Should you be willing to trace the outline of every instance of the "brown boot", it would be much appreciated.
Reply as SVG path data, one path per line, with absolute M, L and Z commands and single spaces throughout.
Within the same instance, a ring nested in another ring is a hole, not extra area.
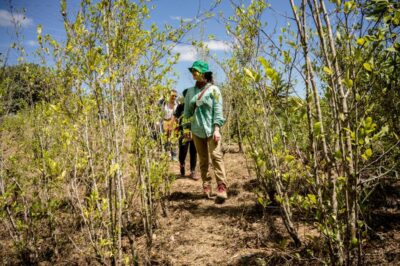
M 216 194 L 217 198 L 223 199 L 227 199 L 228 198 L 227 193 L 227 189 L 225 184 L 224 183 L 220 183 L 220 185 L 219 183 L 217 187 Z
M 211 198 L 212 191 L 211 186 L 210 184 L 203 184 L 203 191 L 205 195 L 209 198 Z
M 191 178 L 196 181 L 199 180 L 199 176 L 196 175 L 195 171 L 191 171 L 190 175 L 190 179 Z

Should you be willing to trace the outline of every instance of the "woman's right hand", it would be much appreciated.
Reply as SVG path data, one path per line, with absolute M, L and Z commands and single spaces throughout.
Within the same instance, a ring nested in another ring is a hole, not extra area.
M 219 142 L 221 138 L 221 134 L 220 133 L 219 127 L 216 126 L 213 134 L 213 139 L 215 143 L 218 143 Z
M 190 131 L 188 131 L 184 133 L 184 135 L 185 139 L 190 140 L 192 139 L 192 132 Z

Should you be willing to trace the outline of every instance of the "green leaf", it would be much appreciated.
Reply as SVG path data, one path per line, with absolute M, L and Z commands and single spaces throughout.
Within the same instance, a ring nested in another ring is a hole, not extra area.
M 355 237 L 353 237 L 351 241 L 351 246 L 355 247 L 358 243 L 358 239 Z
M 114 163 L 116 164 L 112 164 L 110 167 L 109 174 L 112 175 L 117 171 L 121 168 L 120 167 L 118 163 Z
M 285 157 L 285 161 L 288 162 L 290 162 L 294 160 L 296 158 L 294 156 L 290 155 L 286 155 Z
M 387 125 L 383 126 L 381 130 L 379 131 L 381 132 L 379 132 L 372 137 L 372 138 L 374 141 L 380 138 L 385 135 L 387 135 L 385 134 L 389 131 L 389 127 L 390 126 Z
M 367 117 L 365 120 L 365 127 L 368 128 L 372 125 L 373 120 L 372 117 Z
M 337 39 L 340 40 L 341 40 L 341 35 L 339 31 L 337 31 L 336 34 Z
M 356 7 L 356 3 L 353 1 L 349 1 L 345 3 L 344 6 L 344 12 L 347 14 L 351 11 Z
M 331 69 L 329 67 L 325 66 L 324 65 L 323 70 L 327 75 L 332 75 L 333 73 Z
M 353 86 L 353 80 L 351 79 L 346 78 L 344 81 L 345 84 L 347 88 L 352 88 Z
M 321 133 L 321 124 L 322 126 L 321 122 L 317 122 L 313 125 L 313 129 L 316 134 L 317 134 Z
M 264 202 L 265 203 L 263 198 L 262 197 L 258 197 L 258 203 L 263 206 L 264 206 Z
M 283 204 L 283 200 L 282 197 L 278 196 L 280 195 L 275 195 L 275 199 L 277 202 L 281 204 L 282 202 Z
M 339 150 L 337 150 L 334 155 L 335 158 L 339 160 L 342 159 L 342 152 Z
M 247 68 L 244 68 L 244 71 L 247 76 L 254 80 L 255 80 L 255 77 L 252 71 Z
M 367 157 L 371 157 L 373 153 L 371 149 L 369 147 L 365 152 L 365 153 Z
M 42 26 L 40 23 L 37 27 L 37 34 L 40 35 L 42 34 Z
M 270 64 L 269 63 L 266 59 L 262 57 L 258 57 L 258 61 L 262 64 L 265 70 L 269 68 L 270 68 Z
M 287 43 L 294 48 L 296 48 L 297 47 L 295 43 L 296 42 L 290 41 L 287 42 Z
M 363 66 L 367 71 L 372 72 L 373 71 L 372 66 L 370 63 L 364 63 Z
M 270 68 L 266 68 L 266 73 L 268 77 L 272 79 L 274 75 L 275 72 L 274 69 Z
M 317 202 L 316 197 L 314 194 L 308 194 L 307 196 L 310 201 L 314 204 L 318 203 Z
M 392 52 L 396 53 L 397 51 L 394 47 L 390 47 L 386 49 L 386 51 L 391 52 Z
M 361 46 L 363 46 L 366 42 L 367 41 L 363 38 L 359 38 L 358 40 L 357 38 L 357 44 Z

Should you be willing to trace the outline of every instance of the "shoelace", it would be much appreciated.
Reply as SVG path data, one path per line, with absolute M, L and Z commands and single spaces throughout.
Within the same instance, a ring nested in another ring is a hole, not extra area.
M 224 184 L 219 184 L 217 188 L 218 192 L 222 192 L 226 190 L 226 188 Z

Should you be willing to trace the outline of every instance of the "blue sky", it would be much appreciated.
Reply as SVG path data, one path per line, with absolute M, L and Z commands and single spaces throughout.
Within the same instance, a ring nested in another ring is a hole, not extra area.
M 42 24 L 44 34 L 49 34 L 59 41 L 63 40 L 65 36 L 62 17 L 59 10 L 59 0 L 12 0 L 12 10 L 7 0 L 0 0 L 0 53 L 8 59 L 7 64 L 15 64 L 19 55 L 16 52 L 9 48 L 12 43 L 17 41 L 12 21 L 12 17 L 21 24 L 21 33 L 18 41 L 22 43 L 27 53 L 27 61 L 34 62 L 38 62 L 33 53 L 37 49 L 36 32 L 37 25 Z M 195 18 L 197 13 L 208 8 L 214 2 L 210 0 L 156 0 L 151 3 L 156 5 L 156 9 L 152 11 L 150 21 L 155 23 L 160 26 L 166 23 L 177 26 L 181 18 L 187 20 Z M 203 25 L 203 35 L 200 34 L 200 28 L 193 30 L 185 38 L 205 41 L 211 54 L 215 55 L 220 59 L 230 56 L 230 51 L 229 44 L 233 42 L 226 34 L 224 26 L 215 19 L 211 19 Z M 187 69 L 193 61 L 200 57 L 194 48 L 188 45 L 180 44 L 174 48 L 173 52 L 178 52 L 182 55 L 179 62 L 174 69 L 179 76 L 176 80 L 176 88 L 179 92 L 193 84 L 192 77 Z M 273 0 L 269 2 L 275 11 L 268 10 L 265 14 L 264 19 L 271 25 L 285 25 L 285 20 L 278 13 L 291 15 L 289 1 Z M 216 12 L 222 11 L 226 16 L 232 14 L 232 8 L 229 0 L 223 0 L 222 1 Z M 215 62 L 209 61 L 210 67 L 216 75 L 217 82 L 223 82 L 224 76 Z M 79 7 L 79 0 L 67 0 L 68 9 L 70 14 L 76 13 Z M 208 40 L 207 36 L 211 34 L 215 35 L 215 40 Z

